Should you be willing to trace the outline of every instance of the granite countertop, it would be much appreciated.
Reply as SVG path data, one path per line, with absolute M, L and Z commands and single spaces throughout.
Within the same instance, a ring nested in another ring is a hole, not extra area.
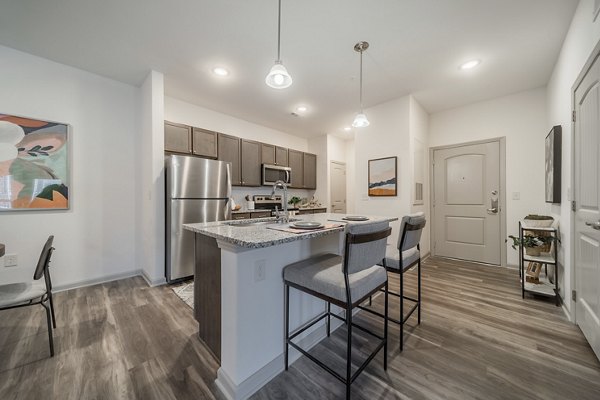
M 368 221 L 358 221 L 346 222 L 341 220 L 346 214 L 323 213 L 310 215 L 294 216 L 293 218 L 297 220 L 315 221 L 325 224 L 340 224 L 341 226 L 333 229 L 325 230 L 308 231 L 301 234 L 285 232 L 268 228 L 268 222 L 275 222 L 275 218 L 248 219 L 233 221 L 222 221 L 205 223 L 187 224 L 182 225 L 185 229 L 211 237 L 237 246 L 249 248 L 262 248 L 290 242 L 300 240 L 310 239 L 344 231 L 346 225 L 362 224 L 366 224 L 385 221 L 390 222 L 398 219 L 394 217 L 370 216 Z M 267 224 L 241 227 L 234 225 L 247 224 L 251 222 L 267 222 Z

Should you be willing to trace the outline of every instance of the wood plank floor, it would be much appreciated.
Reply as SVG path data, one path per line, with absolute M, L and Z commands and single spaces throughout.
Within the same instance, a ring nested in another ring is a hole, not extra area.
M 600 365 L 578 329 L 564 318 L 561 309 L 546 301 L 531 298 L 521 299 L 517 271 L 436 259 L 427 261 L 423 267 L 423 312 L 421 325 L 416 325 L 416 317 L 411 318 L 405 331 L 405 351 L 398 352 L 398 327 L 390 324 L 389 370 L 383 371 L 381 354 L 376 357 L 353 385 L 352 399 L 600 399 Z M 221 399 L 213 383 L 218 367 L 196 336 L 197 326 L 190 309 L 166 287 L 148 288 L 140 277 L 59 293 L 55 296 L 58 328 L 55 332 L 56 357 L 49 359 L 44 311 L 41 307 L 0 312 L 0 399 Z M 252 399 L 344 399 L 344 386 L 314 364 L 302 358 L 256 393 Z M 344 368 L 345 330 L 341 328 L 310 351 L 341 372 Z M 360 361 L 371 344 L 360 331 L 354 336 L 355 346 L 353 358 Z M 382 326 L 376 318 L 361 311 L 358 322 L 376 328 Z M 415 292 L 414 271 L 405 275 L 407 292 Z M 397 299 L 392 299 L 391 313 L 399 313 Z M 374 299 L 374 307 L 380 307 L 383 298 Z M 397 288 L 397 278 L 392 276 L 392 289 Z

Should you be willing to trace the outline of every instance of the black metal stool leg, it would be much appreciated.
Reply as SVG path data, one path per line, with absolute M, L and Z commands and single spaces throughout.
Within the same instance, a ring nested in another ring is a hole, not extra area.
M 417 300 L 418 298 L 418 324 L 422 323 L 421 322 L 421 260 L 419 257 L 418 264 L 418 295 Z
M 346 309 L 347 329 L 347 358 L 346 381 L 346 399 L 349 400 L 351 391 L 351 381 L 352 373 L 351 375 L 352 363 L 351 358 L 352 340 L 352 309 L 350 303 Z
M 285 369 L 287 372 L 288 368 L 288 363 L 289 343 L 289 293 L 290 289 L 289 285 L 285 284 L 285 340 Z
M 399 317 L 400 325 L 400 350 L 402 353 L 403 349 L 403 330 L 404 320 L 403 305 L 404 301 L 403 288 L 403 268 L 401 265 L 400 270 L 400 314 L 400 319 Z
M 387 370 L 387 366 L 388 344 L 388 283 L 386 280 L 385 287 L 385 291 L 384 295 L 385 297 L 384 304 L 384 370 Z

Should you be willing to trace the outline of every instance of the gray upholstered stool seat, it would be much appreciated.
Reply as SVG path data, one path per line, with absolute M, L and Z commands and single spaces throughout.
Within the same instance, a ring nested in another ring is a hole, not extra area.
M 342 265 L 344 257 L 333 254 L 323 254 L 288 265 L 283 271 L 284 278 L 287 282 L 292 283 L 343 302 L 347 302 L 345 279 Z M 387 277 L 385 269 L 380 266 L 375 265 L 371 267 L 348 275 L 350 290 L 350 295 L 352 299 L 357 299 L 365 297 L 374 290 L 385 284 Z
M 388 244 L 386 248 L 386 268 L 391 269 L 400 270 L 400 265 L 399 252 L 395 244 Z M 415 264 L 418 260 L 420 256 L 419 250 L 416 247 L 402 252 L 403 271 L 405 271 Z
M 47 290 L 44 282 L 36 281 L 32 282 L 16 283 L 4 285 L 0 285 L 0 307 L 15 305 L 40 298 L 46 294 Z

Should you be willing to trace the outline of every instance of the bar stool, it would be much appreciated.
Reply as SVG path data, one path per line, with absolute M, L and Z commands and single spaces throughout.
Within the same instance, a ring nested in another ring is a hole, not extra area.
M 283 271 L 285 290 L 285 369 L 288 370 L 288 359 L 289 345 L 294 348 L 346 385 L 346 398 L 350 400 L 350 385 L 382 348 L 384 349 L 384 370 L 387 370 L 387 291 L 388 285 L 385 264 L 386 239 L 391 233 L 391 229 L 387 222 L 365 224 L 349 225 L 346 232 L 344 256 L 325 254 L 300 261 L 286 266 Z M 292 340 L 318 322 L 326 318 L 327 336 L 330 336 L 331 317 L 337 318 L 345 322 L 347 327 L 347 344 L 346 373 L 344 377 L 296 344 Z M 290 334 L 289 327 L 289 297 L 290 287 L 327 301 L 327 311 Z M 384 334 L 381 336 L 357 324 L 352 321 L 352 310 L 382 288 L 385 294 Z M 351 362 L 352 334 L 353 327 L 365 332 L 380 340 L 376 348 L 358 368 L 353 375 Z M 331 303 L 346 310 L 344 319 L 331 311 Z M 381 262 L 383 266 L 376 265 Z
M 400 280 L 400 293 L 389 291 L 388 293 L 400 298 L 400 319 L 396 319 L 392 317 L 387 318 L 393 322 L 399 324 L 400 328 L 400 351 L 403 351 L 403 325 L 411 316 L 416 309 L 417 311 L 419 325 L 421 321 L 421 267 L 420 246 L 419 244 L 423 229 L 426 224 L 426 219 L 423 212 L 417 213 L 405 216 L 401 220 L 397 244 L 389 244 L 386 249 L 385 266 L 388 272 L 399 274 Z M 404 282 L 403 273 L 415 265 L 417 265 L 417 298 L 412 298 L 404 295 Z M 405 315 L 403 311 L 404 300 L 408 300 L 414 303 L 410 310 Z M 360 308 L 376 315 L 383 317 L 383 314 L 366 307 L 360 306 Z M 371 299 L 369 299 L 369 307 L 371 304 Z
M 423 212 L 408 215 L 403 217 L 400 225 L 398 241 L 396 249 L 393 245 L 388 245 L 386 251 L 386 270 L 390 272 L 399 274 L 400 280 L 400 293 L 390 292 L 390 294 L 400 298 L 400 320 L 390 319 L 391 321 L 400 324 L 400 351 L 403 351 L 403 325 L 408 320 L 415 310 L 417 310 L 418 325 L 421 323 L 421 271 L 420 242 L 422 231 L 426 224 L 426 219 Z M 403 273 L 415 265 L 417 265 L 417 299 L 412 298 L 404 295 L 404 285 Z M 404 300 L 408 300 L 414 303 L 414 304 L 405 316 L 403 312 Z

